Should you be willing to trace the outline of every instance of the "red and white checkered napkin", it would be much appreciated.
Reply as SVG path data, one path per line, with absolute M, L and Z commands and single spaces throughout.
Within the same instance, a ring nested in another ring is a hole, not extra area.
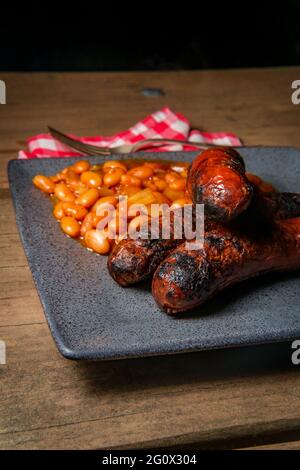
M 241 146 L 241 141 L 235 134 L 222 132 L 214 133 L 201 132 L 195 129 L 191 130 L 190 121 L 179 113 L 175 113 L 167 107 L 150 115 L 126 131 L 121 132 L 115 136 L 105 137 L 101 136 L 89 137 L 80 137 L 72 136 L 82 142 L 92 144 L 101 147 L 107 147 L 112 148 L 124 144 L 128 144 L 151 138 L 169 138 L 179 140 L 187 140 L 191 142 L 191 146 L 183 146 L 179 143 L 174 145 L 165 145 L 160 147 L 154 146 L 150 151 L 162 151 L 195 150 L 192 144 L 193 142 L 202 143 L 213 143 L 219 145 L 224 145 Z M 28 139 L 28 145 L 29 151 L 19 151 L 19 158 L 25 159 L 34 158 L 65 157 L 80 156 L 80 153 L 63 144 L 52 138 L 50 134 L 40 134 Z

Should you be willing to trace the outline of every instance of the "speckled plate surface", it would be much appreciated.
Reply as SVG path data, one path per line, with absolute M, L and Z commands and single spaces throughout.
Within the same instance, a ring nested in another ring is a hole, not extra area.
M 39 172 L 50 176 L 76 159 L 36 159 L 32 160 L 14 160 L 9 163 L 8 173 L 20 234 L 33 276 L 52 334 L 60 352 L 69 359 L 111 359 L 175 353 L 205 349 L 228 347 L 287 340 L 300 337 L 300 274 L 273 275 L 245 282 L 220 294 L 216 298 L 182 318 L 173 318 L 163 313 L 157 308 L 147 284 L 125 289 L 120 287 L 110 278 L 106 266 L 107 259 L 86 250 L 80 244 L 64 235 L 52 215 L 51 201 L 31 184 L 32 177 Z M 258 174 L 283 191 L 300 191 L 300 151 L 292 148 L 270 148 L 242 148 L 241 153 L 245 159 L 248 171 Z M 191 161 L 195 154 L 190 151 L 164 154 L 153 153 L 153 158 Z M 93 162 L 102 161 L 101 157 L 90 157 Z

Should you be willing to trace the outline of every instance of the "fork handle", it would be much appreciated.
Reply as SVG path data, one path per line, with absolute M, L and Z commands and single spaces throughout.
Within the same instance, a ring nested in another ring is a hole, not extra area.
M 171 144 L 188 145 L 194 147 L 200 148 L 217 147 L 221 146 L 224 147 L 233 147 L 230 145 L 222 144 L 204 143 L 187 141 L 183 141 L 174 139 L 156 139 L 152 138 L 154 139 L 146 139 L 142 141 L 140 141 L 133 145 L 132 150 L 133 152 L 151 146 L 153 146 L 153 144 L 157 144 L 154 146 L 162 146 L 162 144 Z M 152 144 L 150 145 L 147 144 Z

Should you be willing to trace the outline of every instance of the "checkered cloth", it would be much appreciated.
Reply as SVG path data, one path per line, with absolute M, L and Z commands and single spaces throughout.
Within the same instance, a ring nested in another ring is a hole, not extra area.
M 70 136 L 82 142 L 91 144 L 101 147 L 106 147 L 113 148 L 120 145 L 134 143 L 145 139 L 154 138 L 166 138 L 175 139 L 179 141 L 178 145 L 166 145 L 159 147 L 155 146 L 149 151 L 164 151 L 195 150 L 192 144 L 194 142 L 201 143 L 213 143 L 219 145 L 224 145 L 241 146 L 241 141 L 235 134 L 224 132 L 213 133 L 203 132 L 195 129 L 191 129 L 190 123 L 187 118 L 179 113 L 175 113 L 166 107 L 150 115 L 129 129 L 113 136 L 107 137 L 100 136 L 88 137 L 82 137 Z M 26 159 L 32 158 L 67 157 L 80 156 L 80 153 L 52 138 L 50 134 L 40 134 L 28 139 L 28 145 L 29 151 L 19 151 L 19 158 Z M 180 140 L 188 140 L 192 145 L 182 146 Z

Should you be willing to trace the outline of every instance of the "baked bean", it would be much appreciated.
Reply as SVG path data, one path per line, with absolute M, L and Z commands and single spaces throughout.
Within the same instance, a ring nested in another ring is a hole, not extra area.
M 78 206 L 78 209 L 75 216 L 75 219 L 81 221 L 84 219 L 88 212 L 86 208 L 81 206 Z
M 76 174 L 73 170 L 71 170 L 67 173 L 65 181 L 68 187 L 72 190 L 76 190 L 79 182 L 80 181 L 79 176 L 80 175 Z
M 139 186 L 120 186 L 118 193 L 121 195 L 129 197 L 141 191 L 141 187 Z
M 92 165 L 90 168 L 91 171 L 101 171 L 102 167 L 102 165 L 98 164 L 94 164 L 96 165 Z
M 186 169 L 184 170 L 180 173 L 181 177 L 185 178 L 186 179 L 188 175 L 188 170 Z
M 79 236 L 80 232 L 80 226 L 78 222 L 72 217 L 70 217 L 66 216 L 62 218 L 60 223 L 61 225 L 61 227 L 64 232 L 65 233 L 71 237 L 75 238 Z
M 186 205 L 191 205 L 192 203 L 191 199 L 185 197 L 173 201 L 172 206 L 171 204 L 171 209 L 184 207 Z
M 101 188 L 99 188 L 99 197 L 103 197 L 112 196 L 116 193 L 115 192 L 114 188 L 109 188 L 111 189 L 103 187 Z
M 186 189 L 186 181 L 182 178 L 180 177 L 171 182 L 169 184 L 170 189 L 177 191 L 182 191 Z
M 167 182 L 163 179 L 157 176 L 155 176 L 154 175 L 153 180 L 156 186 L 159 191 L 163 191 L 167 186 Z
M 149 179 L 145 179 L 144 181 L 143 179 L 143 186 L 146 188 L 148 188 L 152 190 L 152 191 L 156 191 L 158 189 L 154 182 Z
M 127 186 L 127 185 L 132 186 L 141 186 L 142 181 L 141 180 L 141 179 L 133 175 L 125 174 L 124 173 L 121 177 L 121 184 Z
M 58 172 L 60 173 L 57 173 L 56 177 L 58 182 L 63 181 L 67 180 L 66 179 L 66 174 L 63 174 L 62 172 Z
M 119 213 L 115 213 L 115 215 L 112 219 L 108 224 L 108 230 L 109 236 L 114 239 L 116 234 L 124 234 L 127 230 L 127 222 L 126 218 L 121 217 L 120 218 Z
M 99 193 L 97 189 L 96 188 L 92 188 L 82 193 L 76 201 L 77 205 L 81 205 L 87 208 L 91 206 L 96 202 L 99 197 Z
M 113 212 L 112 212 L 107 209 L 103 211 L 103 214 L 99 215 L 97 215 L 97 213 L 92 212 L 93 216 L 92 223 L 93 228 L 97 228 L 98 224 L 104 219 L 106 220 L 104 222 L 106 227 L 108 223 L 112 218 L 113 216 Z M 101 227 L 104 228 L 104 227 L 105 226 Z
M 36 175 L 33 179 L 33 183 L 37 188 L 46 193 L 49 194 L 53 193 L 55 189 L 55 183 L 50 179 L 47 177 L 43 175 Z
M 179 191 L 173 190 L 169 187 L 167 187 L 164 191 L 164 193 L 163 193 L 166 197 L 172 201 L 183 198 L 185 195 L 184 191 Z
M 114 186 L 120 183 L 123 173 L 122 169 L 118 168 L 117 168 L 104 174 L 103 181 L 103 182 L 105 186 L 109 187 Z
M 134 204 L 129 207 L 127 212 L 127 216 L 129 219 L 141 215 L 146 215 L 150 214 L 150 211 L 149 210 L 151 206 L 151 204 L 147 205 L 141 204 Z
M 93 228 L 97 228 L 98 223 L 102 220 L 104 216 L 97 216 L 94 212 L 92 220 L 92 226 Z
M 75 200 L 75 197 L 71 191 L 66 185 L 65 183 L 58 183 L 55 187 L 54 193 L 57 198 L 58 199 L 65 202 L 71 202 Z
M 128 205 L 129 206 L 133 204 L 142 204 L 146 205 L 151 204 L 156 202 L 155 195 L 154 197 L 153 191 L 152 191 L 148 188 L 146 188 L 133 195 L 129 197 L 127 201 Z
M 156 169 L 158 170 L 154 170 L 155 177 L 156 176 L 158 176 L 160 178 L 165 179 L 166 173 L 167 173 L 165 169 Z
M 79 197 L 83 192 L 87 191 L 88 187 L 83 183 L 79 180 L 77 185 L 76 188 L 73 189 L 74 195 L 76 195 L 76 197 Z
M 66 216 L 69 216 L 74 218 L 77 220 L 83 220 L 87 214 L 88 212 L 86 208 L 77 204 L 73 202 L 63 202 L 62 204 L 63 210 Z
M 153 169 L 154 172 L 158 170 L 164 170 L 166 168 L 166 164 L 158 162 L 146 162 L 144 165 Z
M 122 217 L 127 218 L 128 216 L 128 208 L 126 203 L 126 205 L 120 204 L 117 205 L 116 213 L 115 213 L 117 218 L 120 212 L 121 216 Z
M 145 223 L 146 225 L 149 221 L 148 215 L 138 215 L 137 217 L 133 218 L 130 222 L 128 226 L 128 235 L 134 238 L 141 231 L 137 229 L 140 229 Z
M 148 216 L 149 214 L 152 218 L 156 218 L 162 215 L 168 214 L 167 211 L 168 209 L 169 211 L 169 205 L 168 205 L 154 204 L 156 205 L 146 206 L 148 210 Z
M 127 170 L 127 169 L 126 165 L 122 162 L 114 160 L 109 160 L 105 162 L 103 166 L 103 170 L 104 172 L 112 170 L 117 168 L 122 169 L 125 173 Z
M 102 182 L 102 177 L 99 173 L 91 171 L 86 171 L 81 174 L 80 179 L 84 184 L 91 188 L 97 188 L 101 186 Z
M 60 180 L 59 176 L 57 175 L 52 175 L 54 176 L 49 176 L 49 179 L 54 183 L 58 183 Z
M 86 232 L 91 229 L 93 228 L 93 215 L 95 215 L 91 212 L 89 212 L 85 217 L 82 222 L 80 229 L 80 234 L 83 238 L 84 237 Z
M 127 173 L 131 175 L 132 175 L 140 179 L 146 179 L 152 176 L 153 176 L 153 170 L 151 167 L 143 165 L 144 166 L 139 166 L 132 169 Z
M 87 246 L 87 247 L 100 254 L 107 254 L 110 250 L 110 244 L 108 239 L 106 235 L 103 231 L 100 231 L 95 229 L 91 229 L 86 232 L 85 237 L 85 242 Z
M 155 197 L 156 201 L 156 203 L 161 204 L 170 204 L 170 200 L 162 193 L 158 191 L 154 191 L 153 193 Z
M 106 206 L 112 205 L 112 206 L 116 207 L 118 200 L 116 197 L 112 196 L 107 196 L 99 199 L 97 201 L 92 207 L 92 212 L 97 212 L 97 209 L 101 206 L 105 207 Z
M 128 231 L 132 233 L 137 232 L 150 215 L 157 217 L 161 212 L 159 205 L 163 204 L 174 207 L 182 207 L 187 203 L 191 203 L 190 199 L 186 197 L 186 177 L 188 164 L 172 164 L 154 161 L 142 163 L 129 161 L 129 172 L 126 163 L 119 161 L 107 161 L 102 164 L 91 165 L 87 160 L 79 160 L 72 165 L 63 169 L 55 175 L 48 177 L 39 174 L 32 180 L 36 187 L 49 194 L 54 193 L 54 202 L 53 215 L 60 223 L 62 229 L 65 233 L 74 238 L 81 236 L 86 246 L 97 253 L 105 254 L 110 251 L 110 245 L 117 242 L 127 234 L 127 224 L 130 220 Z M 260 185 L 266 191 L 274 188 L 260 180 Z M 127 196 L 127 205 L 122 204 L 121 196 Z M 155 210 L 151 204 L 156 204 Z
M 187 163 L 180 163 L 182 164 L 178 164 L 171 166 L 171 170 L 180 175 L 181 176 L 183 176 L 187 170 L 189 166 L 189 164 Z
M 73 166 L 73 170 L 74 168 L 75 173 L 80 174 L 89 170 L 90 166 L 90 163 L 86 160 L 79 160 L 81 161 L 77 161 Z
M 169 184 L 177 180 L 180 176 L 181 175 L 177 175 L 179 174 L 173 171 L 170 171 L 166 173 L 165 177 L 165 181 Z
M 65 204 L 61 201 L 60 201 L 54 205 L 53 213 L 54 217 L 58 220 L 62 219 L 65 215 L 65 213 L 63 209 L 63 204 Z

